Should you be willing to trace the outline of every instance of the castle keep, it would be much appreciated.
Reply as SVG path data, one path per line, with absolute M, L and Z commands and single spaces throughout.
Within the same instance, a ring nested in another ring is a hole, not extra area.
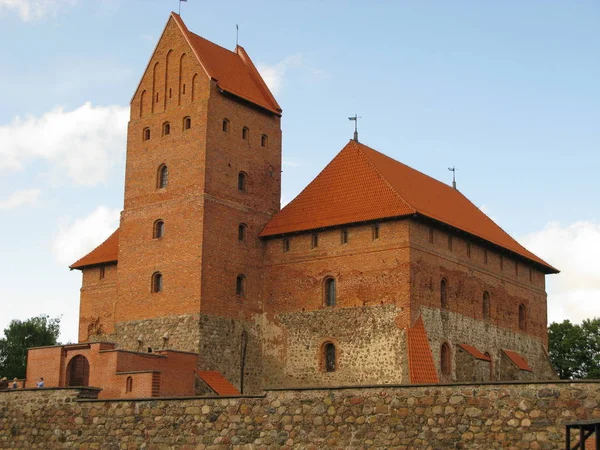
M 242 46 L 231 52 L 189 31 L 178 14 L 172 13 L 131 102 L 123 208 L 119 228 L 105 242 L 70 267 L 82 271 L 79 344 L 29 350 L 28 379 L 46 376 L 46 386 L 89 385 L 103 387 L 105 397 L 191 395 L 200 391 L 256 393 L 267 387 L 286 387 L 429 383 L 457 381 L 534 380 L 555 378 L 547 356 L 545 275 L 558 271 L 520 245 L 467 199 L 463 194 L 352 139 L 308 186 L 281 211 L 281 109 Z

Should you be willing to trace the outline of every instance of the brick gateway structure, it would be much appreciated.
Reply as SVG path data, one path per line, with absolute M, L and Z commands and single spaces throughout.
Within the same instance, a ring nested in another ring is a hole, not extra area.
M 457 381 L 534 380 L 555 378 L 547 356 L 545 275 L 558 271 L 517 243 L 459 192 L 352 139 L 298 197 L 280 211 L 281 165 L 281 109 L 242 46 L 229 51 L 189 31 L 179 16 L 172 13 L 132 99 L 127 144 L 124 205 L 119 229 L 97 248 L 70 267 L 82 271 L 79 341 L 87 349 L 99 346 L 97 356 L 127 351 L 117 358 L 144 361 L 143 370 L 161 374 L 143 388 L 165 393 L 162 383 L 175 384 L 168 372 L 177 366 L 188 375 L 195 369 L 220 373 L 241 391 L 255 394 L 268 387 L 427 383 Z M 48 386 L 65 386 L 70 357 L 83 356 L 83 347 L 71 346 L 54 350 L 36 349 L 29 352 L 28 378 L 45 375 Z M 112 375 L 102 378 L 105 392 L 118 396 L 127 392 L 127 377 Z M 89 359 L 89 384 L 100 365 Z M 186 395 L 192 387 L 188 384 L 179 394 Z

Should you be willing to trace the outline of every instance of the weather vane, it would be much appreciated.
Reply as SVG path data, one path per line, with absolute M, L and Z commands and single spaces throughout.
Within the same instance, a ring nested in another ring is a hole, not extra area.
M 181 15 L 181 3 L 183 2 L 187 2 L 187 0 L 179 0 L 179 10 L 178 14 Z
M 457 188 L 455 177 L 456 170 L 458 170 L 457 168 L 453 166 L 453 167 L 450 168 L 449 166 L 448 170 L 452 172 L 453 172 L 453 179 L 452 186 L 454 189 L 458 189 Z
M 358 123 L 358 119 L 362 118 L 355 113 L 355 116 L 349 117 L 348 119 L 355 122 L 355 128 L 353 141 L 358 142 L 358 128 L 357 130 Z

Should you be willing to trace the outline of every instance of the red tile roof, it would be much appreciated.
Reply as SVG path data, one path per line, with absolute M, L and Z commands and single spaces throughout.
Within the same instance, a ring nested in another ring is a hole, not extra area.
M 533 372 L 527 362 L 521 355 L 514 351 L 506 349 L 502 349 L 502 350 L 511 361 L 521 370 L 532 372 Z
M 460 344 L 458 345 L 462 348 L 474 357 L 474 358 L 490 362 L 491 358 L 481 352 L 475 347 L 468 344 Z
M 407 330 L 407 341 L 409 365 L 410 382 L 414 384 L 429 383 L 438 383 L 439 381 L 432 354 L 423 321 L 420 316 L 413 327 Z
M 89 253 L 71 265 L 69 269 L 81 269 L 85 267 L 100 264 L 117 262 L 118 257 L 119 237 L 119 229 L 118 229 L 101 244 Z
M 179 15 L 172 12 L 170 16 L 174 19 L 208 76 L 216 81 L 220 89 L 268 110 L 280 116 L 282 110 L 242 46 L 237 46 L 234 52 L 217 45 L 189 31 Z
M 293 200 L 270 220 L 259 235 L 264 237 L 368 221 L 415 215 L 429 218 L 446 224 L 508 250 L 542 266 L 546 273 L 558 273 L 556 269 L 526 249 L 511 237 L 457 190 L 364 145 L 351 140 L 309 185 Z
M 200 378 L 203 381 L 216 393 L 221 396 L 237 396 L 241 395 L 239 391 L 218 371 L 205 371 L 195 370 L 196 373 Z

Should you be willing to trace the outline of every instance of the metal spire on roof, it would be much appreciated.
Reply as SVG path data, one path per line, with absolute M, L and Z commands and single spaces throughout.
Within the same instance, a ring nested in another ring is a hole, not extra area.
M 362 118 L 359 115 L 358 117 L 356 113 L 355 112 L 355 116 L 349 117 L 348 119 L 355 122 L 355 127 L 354 136 L 353 140 L 356 142 L 360 142 L 358 140 L 358 129 L 357 131 L 358 119 Z
M 456 170 L 459 170 L 453 166 L 453 167 L 450 168 L 449 166 L 448 170 L 452 172 L 453 172 L 453 177 L 452 186 L 454 189 L 458 189 L 457 188 L 455 177 Z
M 238 46 L 239 36 L 239 24 L 236 24 L 236 50 Z

